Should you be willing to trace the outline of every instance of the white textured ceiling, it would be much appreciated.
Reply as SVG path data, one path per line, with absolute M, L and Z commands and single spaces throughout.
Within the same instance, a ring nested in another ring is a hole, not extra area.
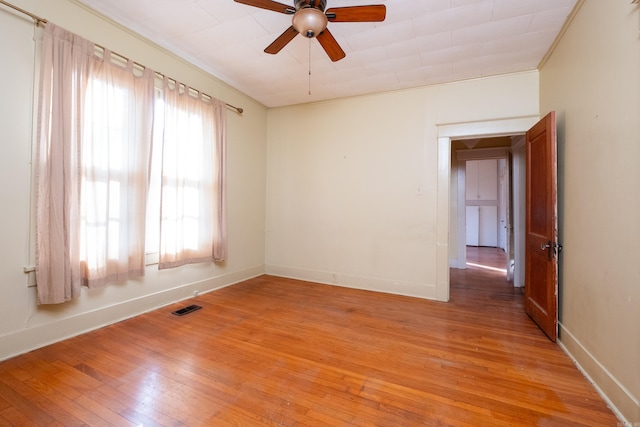
M 78 0 L 84 4 L 200 67 L 268 107 L 273 107 L 366 94 L 521 71 L 536 69 L 570 14 L 577 0 L 329 0 L 326 8 L 370 4 L 385 4 L 387 9 L 386 21 L 377 23 L 329 23 L 330 30 L 348 56 L 335 63 L 330 60 L 315 39 L 310 40 L 299 35 L 277 55 L 266 54 L 262 51 L 291 24 L 291 16 L 245 5 L 229 0 Z M 285 0 L 280 3 L 293 5 L 293 0 Z

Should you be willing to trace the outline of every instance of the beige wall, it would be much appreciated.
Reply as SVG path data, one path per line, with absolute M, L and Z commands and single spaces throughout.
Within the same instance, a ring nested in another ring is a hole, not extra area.
M 640 423 L 640 247 L 640 92 L 640 7 L 628 1 L 613 1 L 587 0 L 582 6 L 552 55 L 540 71 L 541 111 L 557 110 L 558 124 L 560 237 L 563 245 L 560 276 L 561 325 L 560 340 L 629 422 Z
M 447 243 L 450 151 L 439 152 L 438 139 L 441 125 L 491 121 L 538 114 L 538 72 L 530 72 L 347 99 L 269 110 L 267 206 L 267 271 L 276 274 L 367 289 L 432 298 L 439 297 L 442 284 L 440 258 L 444 259 L 444 276 L 448 274 Z M 445 168 L 439 169 L 438 155 L 444 155 Z M 445 206 L 439 206 L 439 200 L 445 200 Z M 444 258 L 437 254 L 444 251 Z
M 145 279 L 89 291 L 84 289 L 81 297 L 73 302 L 53 307 L 38 307 L 35 302 L 35 288 L 27 287 L 28 278 L 22 267 L 34 264 L 30 218 L 30 171 L 34 53 L 33 39 L 34 27 L 31 20 L 0 5 L 0 56 L 2 60 L 0 86 L 0 168 L 2 209 L 0 217 L 0 359 L 190 296 L 196 290 L 201 292 L 264 273 L 264 236 L 267 112 L 265 107 L 194 67 L 67 0 L 11 0 L 17 5 L 132 59 L 232 104 L 242 106 L 246 112 L 240 116 L 229 110 L 228 127 L 229 258 L 224 265 L 202 264 L 158 272 L 154 265 L 149 267 Z
M 70 30 L 246 110 L 244 116 L 229 113 L 229 260 L 224 266 L 200 265 L 160 272 L 150 268 L 145 279 L 83 293 L 79 300 L 52 308 L 38 307 L 22 268 L 33 263 L 30 217 L 31 104 L 33 72 L 33 25 L 21 16 L 0 11 L 0 55 L 3 59 L 0 87 L 0 166 L 2 211 L 0 225 L 0 359 L 191 295 L 194 290 L 213 289 L 265 271 L 304 279 L 431 298 L 437 296 L 438 245 L 447 248 L 449 169 L 449 152 L 444 162 L 438 162 L 440 127 L 536 115 L 556 109 L 559 120 L 559 194 L 561 239 L 565 247 L 561 265 L 561 341 L 628 420 L 640 423 L 640 261 L 640 199 L 637 195 L 640 123 L 640 61 L 638 53 L 639 10 L 628 2 L 587 1 L 540 74 L 540 94 L 537 71 L 314 104 L 266 110 L 263 106 L 201 71 L 68 0 L 12 0 L 16 4 Z M 446 210 L 445 240 L 439 240 L 442 214 Z M 471 136 L 473 130 L 449 136 Z

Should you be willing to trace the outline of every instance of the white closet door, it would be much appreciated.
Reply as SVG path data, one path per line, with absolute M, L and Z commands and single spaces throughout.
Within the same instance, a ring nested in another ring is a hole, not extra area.
M 497 206 L 479 206 L 479 216 L 478 221 L 479 225 L 478 238 L 478 246 L 494 247 L 498 247 L 498 213 Z
M 497 159 L 488 159 L 484 160 L 466 161 L 466 220 L 467 234 L 466 245 L 471 246 L 479 246 L 498 247 L 498 163 Z
M 497 159 L 489 159 L 478 161 L 478 172 L 477 189 L 478 193 L 477 198 L 479 200 L 485 200 L 498 201 L 498 164 Z
M 478 185 L 479 175 L 479 161 L 466 161 L 465 184 L 465 189 L 466 197 L 465 195 L 467 201 L 474 201 L 478 199 L 479 193 Z
M 466 206 L 466 246 L 479 246 L 479 206 Z

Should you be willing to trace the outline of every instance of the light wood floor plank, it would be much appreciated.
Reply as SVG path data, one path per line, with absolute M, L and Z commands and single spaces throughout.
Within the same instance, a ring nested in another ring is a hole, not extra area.
M 502 272 L 472 266 L 465 270 L 451 270 L 451 303 L 445 303 L 263 276 L 146 314 L 0 363 L 0 425 L 30 425 L 261 426 L 519 426 L 618 426 L 618 420 L 558 346 L 550 342 L 524 313 L 522 291 L 509 286 Z M 499 268 L 505 261 L 501 251 L 469 248 L 468 260 Z M 204 308 L 182 317 L 172 316 L 171 311 L 194 302 Z

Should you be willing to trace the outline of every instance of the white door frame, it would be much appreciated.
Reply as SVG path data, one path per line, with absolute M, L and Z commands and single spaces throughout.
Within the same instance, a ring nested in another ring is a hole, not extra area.
M 436 257 L 436 299 L 440 301 L 448 301 L 450 297 L 449 268 L 449 248 L 451 173 L 451 139 L 483 138 L 524 133 L 539 121 L 539 115 L 535 115 L 474 122 L 469 122 L 437 125 L 438 131 L 438 145 L 437 149 L 438 167 L 437 190 L 437 213 L 436 236 L 437 240 Z

